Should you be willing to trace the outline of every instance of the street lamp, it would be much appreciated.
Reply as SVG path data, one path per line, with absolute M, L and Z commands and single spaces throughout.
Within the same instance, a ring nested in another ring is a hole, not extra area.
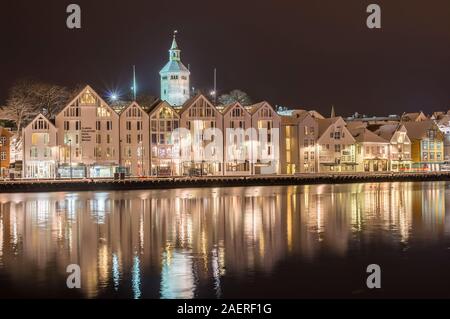
M 69 157 L 70 173 L 70 179 L 74 178 L 73 177 L 72 172 L 72 148 L 71 144 L 72 140 L 70 139 L 68 140 L 69 144 Z

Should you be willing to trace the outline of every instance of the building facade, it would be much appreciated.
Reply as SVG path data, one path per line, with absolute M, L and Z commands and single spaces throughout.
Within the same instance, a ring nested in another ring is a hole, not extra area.
M 89 177 L 97 178 L 102 177 L 113 177 L 116 169 L 119 165 L 120 160 L 119 151 L 119 116 L 90 86 L 86 86 L 56 117 L 55 122 L 58 129 L 58 144 L 60 147 L 60 159 L 58 171 L 58 175 L 62 177 L 74 177 L 78 178 Z
M 150 134 L 149 125 L 149 116 L 145 110 L 136 102 L 132 102 L 131 104 L 121 111 L 120 116 L 119 130 L 120 132 L 120 165 L 125 168 L 127 175 L 136 176 L 145 176 L 149 175 L 150 158 L 149 153 L 150 143 L 149 138 Z
M 319 137 L 317 142 L 318 146 L 319 164 L 319 172 L 350 172 L 355 171 L 355 166 L 357 165 L 355 155 L 355 140 L 352 135 L 346 127 L 345 121 L 340 117 L 335 117 L 333 118 L 321 119 L 317 120 L 319 129 Z
M 389 170 L 393 172 L 406 172 L 411 171 L 412 166 L 411 155 L 411 141 L 407 135 L 407 131 L 404 125 L 397 123 L 399 124 L 390 124 L 381 126 L 375 133 L 381 137 L 389 141 L 390 144 L 389 149 Z
M 281 117 L 281 144 L 280 142 L 281 170 L 281 174 L 309 173 L 313 173 L 317 172 L 318 160 L 317 152 L 318 124 L 317 122 L 310 113 L 304 110 L 296 110 L 288 114 Z
M 280 116 L 268 102 L 264 101 L 248 107 L 252 120 L 252 128 L 254 128 L 251 141 L 252 145 L 252 156 L 251 160 L 252 166 L 252 174 L 280 174 L 280 140 L 281 118 Z
M 42 114 L 38 114 L 22 131 L 23 137 L 23 177 L 33 179 L 54 179 L 57 175 L 57 166 L 59 159 L 59 147 L 57 141 L 57 130 L 53 123 Z
M 180 126 L 189 132 L 189 137 L 183 136 L 180 141 L 182 155 L 181 156 L 181 173 L 186 176 L 191 175 L 223 175 L 223 116 L 219 110 L 203 95 L 199 94 L 187 101 L 179 111 L 180 117 Z M 218 134 L 213 134 L 216 128 Z
M 357 172 L 387 172 L 389 169 L 389 142 L 383 138 L 377 135 L 366 128 L 357 128 L 350 131 L 355 140 L 355 159 L 357 164 L 355 168 Z
M 407 131 L 407 135 L 411 141 L 411 149 L 412 169 L 416 171 L 439 171 L 441 166 L 444 162 L 444 138 L 443 134 L 433 120 L 426 120 L 428 121 L 412 122 L 407 122 L 403 123 Z
M 251 141 L 252 135 L 250 130 L 251 128 L 252 118 L 247 109 L 238 102 L 236 102 L 223 108 L 224 148 L 224 175 L 251 175 L 251 168 L 250 159 L 252 151 L 252 146 Z
M 180 156 L 180 145 L 179 141 L 173 133 L 176 130 L 180 127 L 180 115 L 165 100 L 154 107 L 149 113 L 150 127 L 150 150 L 151 170 L 150 172 L 152 176 L 169 176 L 173 175 L 177 176 L 181 174 Z
M 3 178 L 8 176 L 10 167 L 11 159 L 11 150 L 12 140 L 11 140 L 13 135 L 9 130 L 3 127 L 0 127 L 0 177 Z

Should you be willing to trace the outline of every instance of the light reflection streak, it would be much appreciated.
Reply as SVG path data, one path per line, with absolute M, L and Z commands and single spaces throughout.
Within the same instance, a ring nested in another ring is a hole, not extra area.
M 351 249 L 358 249 L 358 244 L 379 241 L 393 245 L 409 245 L 413 234 L 435 241 L 441 234 L 450 235 L 450 224 L 445 217 L 448 193 L 445 183 L 428 183 L 417 189 L 417 183 L 388 183 L 384 184 L 324 185 L 310 186 L 175 190 L 163 192 L 92 193 L 30 194 L 15 195 L 0 194 L 0 273 L 11 271 L 18 279 L 25 268 L 37 277 L 29 284 L 40 285 L 48 275 L 66 277 L 65 266 L 77 262 L 82 268 L 82 291 L 86 297 L 97 297 L 111 290 L 119 296 L 130 287 L 133 298 L 144 298 L 157 292 L 161 298 L 192 298 L 198 294 L 200 287 L 210 287 L 217 298 L 223 295 L 222 286 L 224 276 L 247 276 L 257 272 L 270 274 L 279 262 L 294 254 L 312 261 L 324 249 L 337 256 L 346 256 Z M 159 278 L 146 288 L 144 274 Z

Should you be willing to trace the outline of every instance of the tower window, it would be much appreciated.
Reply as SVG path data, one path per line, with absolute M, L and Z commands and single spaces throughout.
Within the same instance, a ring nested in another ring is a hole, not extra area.
M 163 76 L 162 79 L 163 80 L 167 80 L 167 76 Z

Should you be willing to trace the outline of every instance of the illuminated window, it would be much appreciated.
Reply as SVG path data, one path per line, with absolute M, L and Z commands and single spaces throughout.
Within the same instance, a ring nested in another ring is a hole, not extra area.
M 94 95 L 88 90 L 87 90 L 81 95 L 80 102 L 83 105 L 93 105 L 96 103 L 96 99 Z
M 32 139 L 32 145 L 37 145 L 38 143 L 38 141 L 39 133 L 32 133 L 32 134 L 31 138 L 32 137 L 31 141 Z

